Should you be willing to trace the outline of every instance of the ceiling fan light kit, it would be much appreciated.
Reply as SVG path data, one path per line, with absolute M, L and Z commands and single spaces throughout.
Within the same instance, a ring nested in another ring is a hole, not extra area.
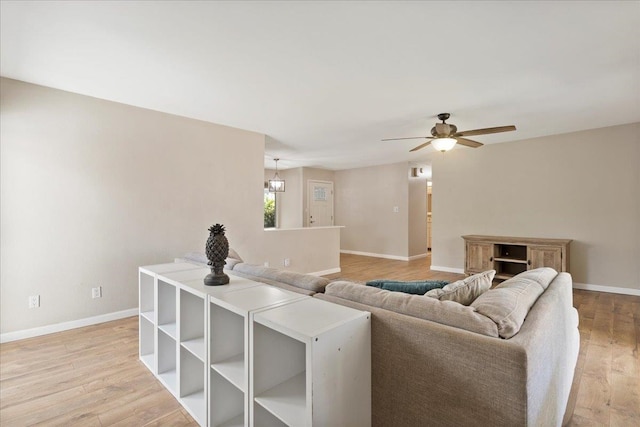
M 436 138 L 431 141 L 431 145 L 437 150 L 443 152 L 450 150 L 455 146 L 457 142 L 456 139 L 452 138 Z
M 437 150 L 443 152 L 450 150 L 457 144 L 463 145 L 468 147 L 475 148 L 482 146 L 482 143 L 466 138 L 466 136 L 475 135 L 481 135 L 511 131 L 515 131 L 516 127 L 512 125 L 506 126 L 487 128 L 458 132 L 456 126 L 445 122 L 450 117 L 450 113 L 440 113 L 437 117 L 443 123 L 437 123 L 431 130 L 431 136 L 419 137 L 399 138 L 383 139 L 383 141 L 410 139 L 427 139 L 427 141 L 409 151 L 413 152 L 423 148 L 431 144 Z

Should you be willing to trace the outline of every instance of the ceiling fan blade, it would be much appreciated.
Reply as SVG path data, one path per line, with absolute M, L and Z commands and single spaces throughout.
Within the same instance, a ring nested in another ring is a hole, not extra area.
M 410 150 L 410 152 L 413 152 L 421 149 L 427 146 L 432 142 L 430 141 L 428 141 Z
M 380 141 L 389 141 L 398 140 L 417 139 L 423 139 L 427 138 L 429 139 L 433 139 L 432 137 L 428 137 L 423 136 L 419 137 L 414 137 L 396 138 L 383 139 Z
M 458 132 L 453 135 L 453 137 L 463 136 L 467 136 L 480 135 L 498 133 L 510 131 L 515 131 L 516 127 L 512 125 L 508 126 L 504 126 L 488 128 L 480 129 L 465 131 Z
M 464 138 L 458 137 L 456 137 L 457 143 L 468 147 L 476 148 L 484 145 L 482 143 Z

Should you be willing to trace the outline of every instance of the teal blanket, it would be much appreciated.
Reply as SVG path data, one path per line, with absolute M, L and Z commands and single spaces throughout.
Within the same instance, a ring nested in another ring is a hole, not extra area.
M 414 281 L 406 282 L 381 279 L 366 282 L 366 285 L 390 291 L 402 292 L 412 294 L 423 295 L 430 290 L 444 287 L 450 282 L 446 281 Z

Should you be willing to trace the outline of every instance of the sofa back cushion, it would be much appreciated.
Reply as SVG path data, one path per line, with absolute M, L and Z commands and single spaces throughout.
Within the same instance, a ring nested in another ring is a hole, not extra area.
M 479 313 L 489 318 L 495 322 L 500 337 L 507 339 L 518 333 L 530 309 L 556 276 L 557 272 L 551 268 L 539 268 L 522 273 L 508 280 L 480 295 L 470 306 Z
M 324 292 L 326 286 L 329 284 L 330 280 L 326 278 L 300 273 L 245 263 L 237 263 L 232 271 L 243 273 L 250 276 L 259 277 L 286 284 L 311 291 L 320 293 Z
M 441 289 L 434 289 L 426 292 L 425 296 L 435 298 L 441 301 L 454 301 L 466 306 L 470 305 L 476 298 L 491 288 L 492 282 L 496 272 L 495 270 L 490 270 L 470 276 L 464 279 L 448 284 Z
M 477 313 L 474 308 L 451 301 L 443 301 L 418 295 L 413 295 L 397 292 L 393 292 L 346 281 L 336 281 L 329 284 L 325 290 L 325 294 L 370 306 L 384 309 L 421 319 L 427 320 L 493 337 L 498 337 L 497 325 L 490 319 Z

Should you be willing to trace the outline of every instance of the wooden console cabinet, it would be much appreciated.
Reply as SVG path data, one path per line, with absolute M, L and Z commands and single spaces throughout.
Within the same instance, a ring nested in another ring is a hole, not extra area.
M 496 279 L 507 279 L 527 270 L 543 267 L 550 267 L 559 272 L 567 272 L 569 267 L 569 251 L 570 239 L 558 239 L 511 237 L 475 235 L 462 236 L 465 242 L 465 274 L 474 274 L 492 269 L 496 270 Z

